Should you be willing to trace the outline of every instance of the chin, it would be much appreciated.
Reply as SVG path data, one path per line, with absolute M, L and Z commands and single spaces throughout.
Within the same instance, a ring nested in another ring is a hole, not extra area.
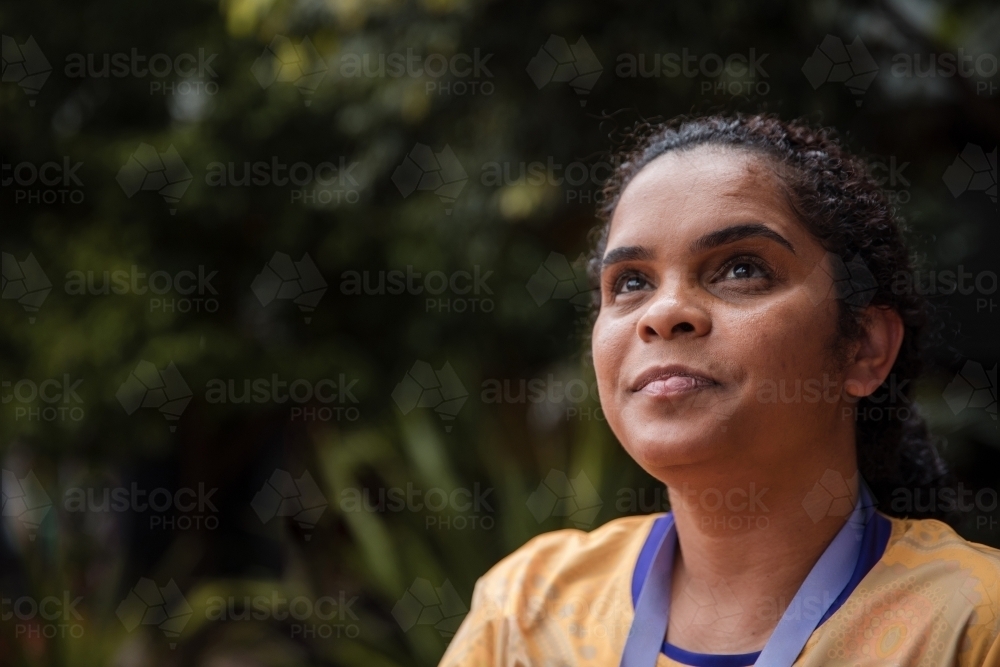
M 619 439 L 631 457 L 647 471 L 656 476 L 654 471 L 670 467 L 703 463 L 723 456 L 726 451 L 725 443 L 729 440 L 727 423 L 716 416 L 703 414 L 695 416 L 676 415 L 669 418 L 644 419 L 637 416 L 625 417 L 622 422 L 622 430 Z

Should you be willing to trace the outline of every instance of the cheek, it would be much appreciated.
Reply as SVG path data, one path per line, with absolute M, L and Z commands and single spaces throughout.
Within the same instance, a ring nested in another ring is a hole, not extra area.
M 602 400 L 612 399 L 622 373 L 624 360 L 629 346 L 629 335 L 634 328 L 621 320 L 612 320 L 600 313 L 592 331 L 592 352 L 597 380 Z
M 771 304 L 765 308 L 748 312 L 734 312 L 725 324 L 730 333 L 726 337 L 731 343 L 725 356 L 735 356 L 742 360 L 744 367 L 757 377 L 757 381 L 797 376 L 804 380 L 822 373 L 827 367 L 828 351 L 836 323 L 836 303 L 831 301 L 818 305 L 791 300 Z

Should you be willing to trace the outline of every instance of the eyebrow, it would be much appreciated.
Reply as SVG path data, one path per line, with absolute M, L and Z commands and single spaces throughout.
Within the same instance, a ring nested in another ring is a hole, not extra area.
M 790 242 L 778 233 L 761 223 L 745 223 L 724 228 L 702 236 L 691 244 L 691 252 L 699 252 L 707 250 L 723 245 L 754 237 L 767 238 L 780 244 L 795 254 L 794 248 Z
M 654 253 L 648 248 L 644 246 L 623 246 L 608 251 L 604 256 L 601 263 L 601 267 L 602 271 L 606 268 L 614 264 L 632 261 L 647 261 L 654 258 Z
M 794 254 L 795 250 L 791 243 L 779 234 L 761 223 L 748 223 L 732 226 L 709 233 L 699 238 L 691 244 L 691 252 L 702 252 L 719 246 L 754 237 L 760 237 L 772 240 L 787 248 Z M 604 256 L 601 263 L 601 270 L 618 263 L 633 261 L 648 261 L 654 259 L 655 253 L 646 246 L 622 246 L 608 251 Z

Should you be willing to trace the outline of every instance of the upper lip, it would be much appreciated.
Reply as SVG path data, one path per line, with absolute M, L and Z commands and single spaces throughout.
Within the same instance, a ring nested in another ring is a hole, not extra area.
M 719 384 L 716 380 L 707 373 L 693 369 L 684 365 L 674 364 L 675 365 L 658 366 L 652 367 L 641 373 L 632 384 L 632 391 L 639 391 L 652 382 L 666 379 L 672 377 L 678 376 L 694 378 L 703 381 L 707 384 Z

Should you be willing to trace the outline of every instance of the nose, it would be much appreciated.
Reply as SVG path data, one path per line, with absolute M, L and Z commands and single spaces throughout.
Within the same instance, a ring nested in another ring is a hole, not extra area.
M 657 339 L 670 340 L 684 336 L 698 337 L 706 335 L 711 331 L 712 322 L 710 314 L 702 303 L 699 286 L 680 279 L 665 280 L 658 288 L 654 296 L 647 304 L 637 323 L 637 335 L 645 342 L 652 342 Z

